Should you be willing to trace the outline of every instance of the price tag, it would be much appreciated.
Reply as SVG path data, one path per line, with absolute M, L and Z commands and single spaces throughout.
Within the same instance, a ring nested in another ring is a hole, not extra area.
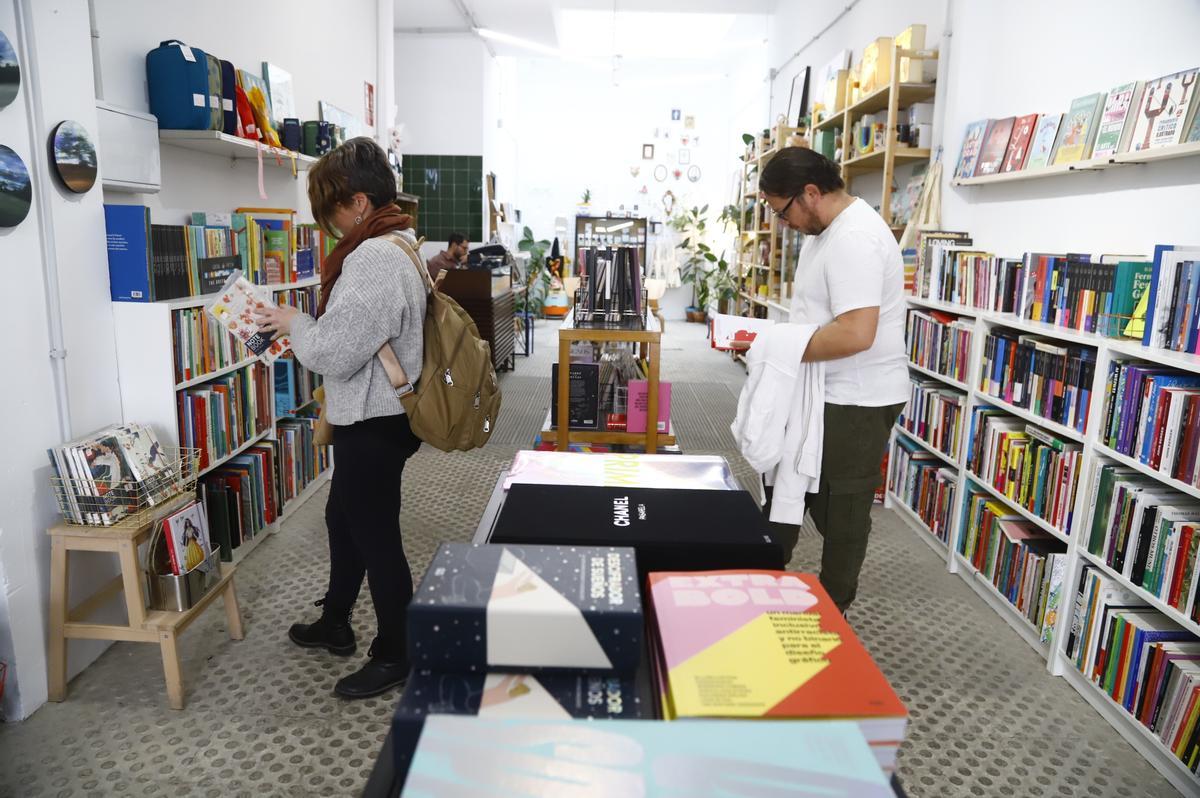
M 196 62 L 196 58 L 191 48 L 186 45 L 180 44 L 179 46 L 185 60 L 192 62 Z
M 203 108 L 205 105 L 205 98 L 203 94 L 193 94 L 193 103 L 195 107 L 199 107 Z
M 209 99 L 211 109 L 218 110 L 220 109 L 220 102 L 221 98 L 214 95 L 210 95 Z
M 223 111 L 228 112 L 232 112 L 234 109 L 234 105 L 232 99 L 222 99 L 222 105 Z

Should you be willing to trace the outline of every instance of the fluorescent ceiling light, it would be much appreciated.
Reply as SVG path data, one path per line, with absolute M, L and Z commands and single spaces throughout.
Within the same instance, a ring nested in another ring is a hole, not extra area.
M 562 55 L 562 51 L 557 48 L 546 45 L 520 37 L 485 28 L 476 28 L 475 33 L 485 39 L 515 46 L 541 53 L 545 55 L 558 57 Z

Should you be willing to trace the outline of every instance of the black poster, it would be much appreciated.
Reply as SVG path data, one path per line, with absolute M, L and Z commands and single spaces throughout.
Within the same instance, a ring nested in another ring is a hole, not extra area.
M 230 275 L 241 269 L 241 258 L 237 255 L 198 259 L 198 265 L 201 294 L 207 294 L 217 292 L 222 288 Z
M 600 430 L 599 385 L 600 365 L 595 363 L 571 363 L 569 373 L 569 427 L 573 430 Z M 551 418 L 553 428 L 558 428 L 558 371 L 559 363 L 552 365 L 552 384 Z

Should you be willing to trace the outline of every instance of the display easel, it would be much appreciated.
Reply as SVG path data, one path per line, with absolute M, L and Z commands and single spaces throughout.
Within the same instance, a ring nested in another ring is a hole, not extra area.
M 575 327 L 574 314 L 569 314 L 559 329 L 559 364 L 569 364 L 571 343 L 577 341 L 633 343 L 646 349 L 640 353 L 648 360 L 647 385 L 648 393 L 647 428 L 645 433 L 607 431 L 569 430 L 570 368 L 560 366 L 558 371 L 557 416 L 563 427 L 562 432 L 552 426 L 549 416 L 542 432 L 542 441 L 555 443 L 557 451 L 567 451 L 571 441 L 604 444 L 644 445 L 646 453 L 655 454 L 659 445 L 675 446 L 675 438 L 670 427 L 666 433 L 658 433 L 659 381 L 662 331 L 656 316 L 647 315 L 644 329 L 593 329 Z
M 223 597 L 229 636 L 234 640 L 243 640 L 244 633 L 234 585 L 235 564 L 223 563 L 219 581 L 191 608 L 182 612 L 146 610 L 145 576 L 138 558 L 138 547 L 150 537 L 158 520 L 180 509 L 196 499 L 190 490 L 161 506 L 156 519 L 137 527 L 88 527 L 63 523 L 46 530 L 51 539 L 49 673 L 48 700 L 56 702 L 65 701 L 67 675 L 66 640 L 83 639 L 156 643 L 160 645 L 169 704 L 174 709 L 184 709 L 185 697 L 177 639 L 219 596 Z M 122 572 L 73 608 L 69 604 L 69 555 L 71 551 L 109 552 L 118 556 Z M 125 625 L 90 623 L 85 620 L 122 591 L 128 620 Z

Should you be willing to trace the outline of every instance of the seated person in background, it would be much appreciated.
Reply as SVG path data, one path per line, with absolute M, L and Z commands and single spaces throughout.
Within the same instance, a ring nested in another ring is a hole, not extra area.
M 448 246 L 446 250 L 427 260 L 427 265 L 431 279 L 436 282 L 443 270 L 461 268 L 465 265 L 468 253 L 468 243 L 465 236 L 459 233 L 452 233 L 449 237 Z

